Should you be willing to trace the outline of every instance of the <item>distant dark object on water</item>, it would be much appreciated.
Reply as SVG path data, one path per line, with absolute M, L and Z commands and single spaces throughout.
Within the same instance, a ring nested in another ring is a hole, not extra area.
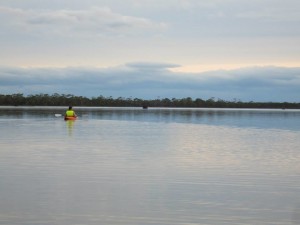
M 147 105 L 143 105 L 142 108 L 144 109 L 148 109 L 148 106 Z

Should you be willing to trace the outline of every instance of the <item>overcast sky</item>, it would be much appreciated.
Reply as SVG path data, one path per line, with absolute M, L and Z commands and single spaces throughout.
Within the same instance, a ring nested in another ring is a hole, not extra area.
M 27 94 L 46 93 L 60 93 L 80 95 L 91 97 L 100 95 L 118 97 L 160 98 L 189 97 L 206 99 L 213 97 L 227 100 L 238 99 L 245 101 L 283 101 L 300 102 L 300 0 L 171 0 L 75 0 L 0 0 L 0 94 L 21 93 Z

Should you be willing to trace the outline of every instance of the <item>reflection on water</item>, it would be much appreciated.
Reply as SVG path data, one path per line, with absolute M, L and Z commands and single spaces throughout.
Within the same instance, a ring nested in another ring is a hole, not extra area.
M 69 136 L 72 136 L 74 124 L 76 122 L 73 120 L 69 120 L 65 121 L 65 122 L 67 126 Z
M 85 120 L 89 119 L 134 121 L 161 122 L 168 123 L 172 122 L 181 123 L 204 124 L 222 126 L 251 127 L 273 129 L 278 129 L 299 130 L 300 124 L 300 110 L 263 109 L 205 109 L 195 108 L 191 109 L 179 108 L 150 108 L 146 110 L 139 108 L 123 108 L 101 107 L 74 107 L 75 110 L 81 119 Z M 63 114 L 67 107 L 0 107 L 0 117 L 5 118 L 35 119 L 39 118 L 50 119 L 57 113 Z
M 144 225 L 157 224 L 196 224 L 219 225 L 252 224 L 276 225 L 299 224 L 300 188 L 300 143 L 299 110 L 246 110 L 152 109 L 74 108 L 80 117 L 77 121 L 64 121 L 62 117 L 56 118 L 54 114 L 63 112 L 65 108 L 13 108 L 0 111 L 0 224 L 12 225 L 19 224 L 26 225 L 37 224 L 62 225 L 85 224 L 89 225 L 100 224 Z

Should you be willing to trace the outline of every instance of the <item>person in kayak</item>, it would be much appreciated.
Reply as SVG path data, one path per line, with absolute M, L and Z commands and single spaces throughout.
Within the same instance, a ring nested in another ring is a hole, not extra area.
M 69 107 L 65 114 L 65 117 L 77 117 L 77 116 L 73 109 L 72 110 L 72 106 L 69 106 Z

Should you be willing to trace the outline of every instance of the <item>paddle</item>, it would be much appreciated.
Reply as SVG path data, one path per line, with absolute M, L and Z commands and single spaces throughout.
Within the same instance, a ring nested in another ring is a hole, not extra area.
M 55 117 L 60 117 L 65 115 L 59 114 L 54 114 Z M 85 114 L 83 115 L 81 116 L 88 116 Z M 76 117 L 79 117 L 77 114 Z

